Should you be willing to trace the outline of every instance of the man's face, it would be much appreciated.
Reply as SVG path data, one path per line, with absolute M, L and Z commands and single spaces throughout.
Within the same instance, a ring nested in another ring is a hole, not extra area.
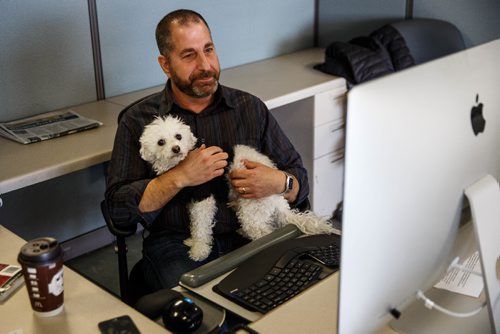
M 163 69 L 171 79 L 172 85 L 176 87 L 183 93 L 191 97 L 203 98 L 212 95 L 217 89 L 220 72 L 220 66 L 213 42 L 207 27 L 201 23 L 193 23 L 183 26 L 173 23 L 172 38 L 174 49 L 169 55 L 168 59 L 164 59 L 164 64 L 161 64 Z

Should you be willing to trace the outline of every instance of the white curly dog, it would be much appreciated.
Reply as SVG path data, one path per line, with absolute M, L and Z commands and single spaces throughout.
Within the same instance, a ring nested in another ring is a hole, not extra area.
M 288 224 L 295 224 L 304 234 L 330 234 L 336 231 L 329 223 L 327 219 L 318 217 L 311 211 L 302 212 L 291 208 L 283 196 L 278 194 L 258 199 L 242 199 L 229 182 L 229 206 L 234 209 L 241 226 L 240 233 L 249 239 L 254 240 L 268 234 L 274 230 Z M 192 133 L 189 127 L 181 119 L 171 116 L 156 117 L 154 121 L 146 126 L 140 138 L 140 154 L 143 159 L 151 164 L 154 171 L 159 175 L 174 167 L 186 157 L 189 151 L 195 148 L 197 139 Z M 217 209 L 215 198 L 211 195 L 200 201 L 193 201 L 188 205 L 191 237 L 183 242 L 190 247 L 189 255 L 192 260 L 199 261 L 205 259 L 210 254 L 213 241 L 212 229 L 215 224 L 215 216 Z M 246 168 L 242 162 L 243 159 L 261 163 L 272 168 L 276 168 L 275 164 L 266 156 L 249 146 L 237 144 L 234 148 L 234 158 L 229 167 L 229 171 Z

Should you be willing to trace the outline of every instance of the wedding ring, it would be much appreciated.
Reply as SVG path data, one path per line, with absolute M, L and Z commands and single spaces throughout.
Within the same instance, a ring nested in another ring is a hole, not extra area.
M 241 193 L 244 194 L 246 194 L 246 190 L 245 187 L 242 187 L 241 189 Z

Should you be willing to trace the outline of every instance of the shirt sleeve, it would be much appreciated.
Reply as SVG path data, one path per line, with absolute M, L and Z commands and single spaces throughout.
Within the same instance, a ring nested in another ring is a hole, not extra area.
M 161 210 L 145 214 L 143 214 L 138 210 L 138 206 L 146 187 L 154 176 L 148 167 L 146 162 L 141 159 L 139 153 L 139 142 L 140 124 L 136 125 L 136 128 L 132 127 L 129 118 L 124 116 L 118 127 L 116 135 L 111 159 L 109 164 L 105 196 L 110 215 L 114 222 L 118 225 L 126 226 L 136 224 L 144 220 L 146 224 L 151 224 Z
M 299 205 L 309 197 L 309 188 L 307 171 L 304 167 L 301 157 L 291 142 L 274 117 L 267 108 L 264 103 L 261 103 L 260 109 L 261 107 L 265 120 L 263 129 L 262 148 L 262 152 L 268 155 L 277 165 L 278 169 L 285 171 L 295 176 L 299 183 L 300 187 L 296 201 L 291 205 Z

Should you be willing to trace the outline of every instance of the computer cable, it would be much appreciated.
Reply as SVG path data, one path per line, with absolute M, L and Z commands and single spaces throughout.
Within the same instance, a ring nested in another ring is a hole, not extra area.
M 464 313 L 452 311 L 441 306 L 437 304 L 433 301 L 424 295 L 424 293 L 420 290 L 418 290 L 417 294 L 417 298 L 421 299 L 424 301 L 424 305 L 430 310 L 435 309 L 449 316 L 460 318 L 465 318 L 473 316 L 479 313 L 487 304 L 485 301 L 481 306 L 476 309 L 469 312 L 462 312 Z

